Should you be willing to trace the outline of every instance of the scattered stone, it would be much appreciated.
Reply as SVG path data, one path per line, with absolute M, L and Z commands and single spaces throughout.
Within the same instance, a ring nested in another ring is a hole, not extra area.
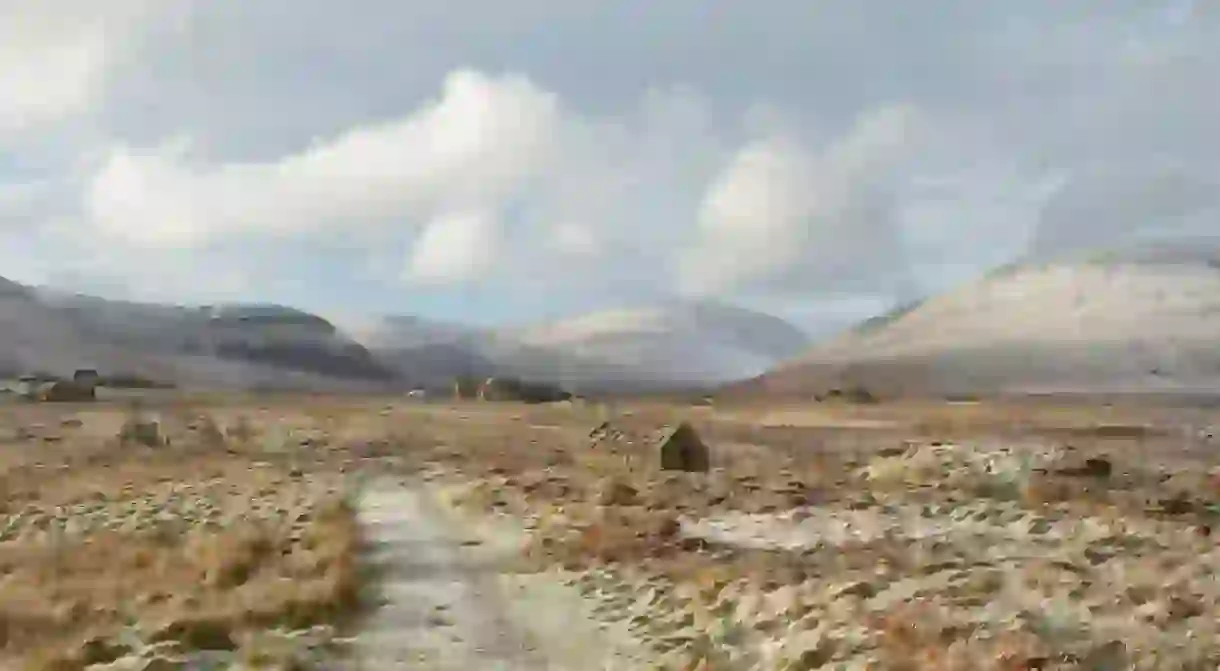
M 148 447 L 158 447 L 167 444 L 166 438 L 162 435 L 160 422 L 154 418 L 137 415 L 133 415 L 126 420 L 120 429 L 118 437 L 121 445 L 142 445 Z

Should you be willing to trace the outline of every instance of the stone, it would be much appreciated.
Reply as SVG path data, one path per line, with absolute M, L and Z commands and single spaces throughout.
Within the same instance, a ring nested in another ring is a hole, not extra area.
M 188 649 L 229 651 L 234 650 L 237 646 L 233 638 L 230 626 L 222 620 L 184 615 L 168 620 L 149 634 L 148 641 L 155 643 L 169 641 L 177 641 Z
M 1062 475 L 1103 479 L 1109 478 L 1113 472 L 1113 466 L 1111 461 L 1105 457 L 1095 457 L 1085 459 L 1082 465 L 1069 467 L 1060 469 L 1058 473 Z
M 1106 671 L 1112 669 L 1118 669 L 1129 668 L 1130 664 L 1126 647 L 1122 641 L 1114 640 L 1092 649 L 1084 656 L 1077 668 L 1093 671 Z
M 148 417 L 134 416 L 128 418 L 121 427 L 118 437 L 122 445 L 141 445 L 149 447 L 163 446 L 166 442 L 161 434 L 160 423 L 156 420 Z
M 236 441 L 244 443 L 252 440 L 256 433 L 255 428 L 250 420 L 244 415 L 240 415 L 231 424 L 226 427 L 224 432 L 226 437 Z
M 224 447 L 226 443 L 226 436 L 218 424 L 212 416 L 208 415 L 203 415 L 196 424 L 192 427 L 200 443 L 205 447 L 214 448 Z
M 682 422 L 662 440 L 659 447 L 660 455 L 660 466 L 662 470 L 667 470 L 691 472 L 708 472 L 710 468 L 710 457 L 708 448 L 702 441 L 693 427 L 687 422 Z
M 635 488 L 621 481 L 608 478 L 602 482 L 598 496 L 598 504 L 605 506 L 627 506 L 636 505 L 639 500 L 638 492 Z

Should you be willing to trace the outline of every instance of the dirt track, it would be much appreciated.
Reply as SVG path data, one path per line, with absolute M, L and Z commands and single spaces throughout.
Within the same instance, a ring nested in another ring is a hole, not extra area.
M 473 527 L 445 507 L 435 488 L 418 482 L 386 480 L 375 481 L 362 497 L 357 512 L 371 545 L 371 562 L 377 570 L 381 604 L 361 626 L 354 650 L 354 669 L 424 668 L 441 670 L 484 669 L 627 670 L 639 667 L 628 639 L 601 630 L 588 616 L 578 593 L 554 580 L 526 582 L 514 579 L 512 572 L 521 549 L 522 536 L 502 523 L 497 529 Z

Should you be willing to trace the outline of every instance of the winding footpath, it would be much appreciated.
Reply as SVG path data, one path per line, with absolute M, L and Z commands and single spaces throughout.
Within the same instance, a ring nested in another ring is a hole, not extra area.
M 500 670 L 611 671 L 646 668 L 640 646 L 618 625 L 598 623 L 579 593 L 552 575 L 516 576 L 508 570 L 520 547 L 520 532 L 501 523 L 473 525 L 442 503 L 437 490 L 430 485 L 386 479 L 370 481 L 360 499 L 358 515 L 370 544 L 368 559 L 378 576 L 381 605 L 371 614 L 356 637 L 351 669 L 374 671 L 379 669 Z

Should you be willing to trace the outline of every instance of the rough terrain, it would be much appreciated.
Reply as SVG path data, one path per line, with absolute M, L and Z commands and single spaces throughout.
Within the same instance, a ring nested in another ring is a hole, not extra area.
M 0 407 L 0 480 L 5 494 L 0 526 L 2 668 L 64 669 L 249 668 L 882 669 L 1214 668 L 1220 657 L 1215 635 L 1220 561 L 1212 534 L 1220 508 L 1208 410 L 1022 403 L 697 407 L 638 402 L 624 405 L 465 403 L 285 395 L 260 397 L 162 398 L 139 412 L 111 403 L 15 405 Z M 685 419 L 711 449 L 708 473 L 661 472 L 656 440 Z M 157 420 L 156 439 L 140 446 L 125 419 Z

